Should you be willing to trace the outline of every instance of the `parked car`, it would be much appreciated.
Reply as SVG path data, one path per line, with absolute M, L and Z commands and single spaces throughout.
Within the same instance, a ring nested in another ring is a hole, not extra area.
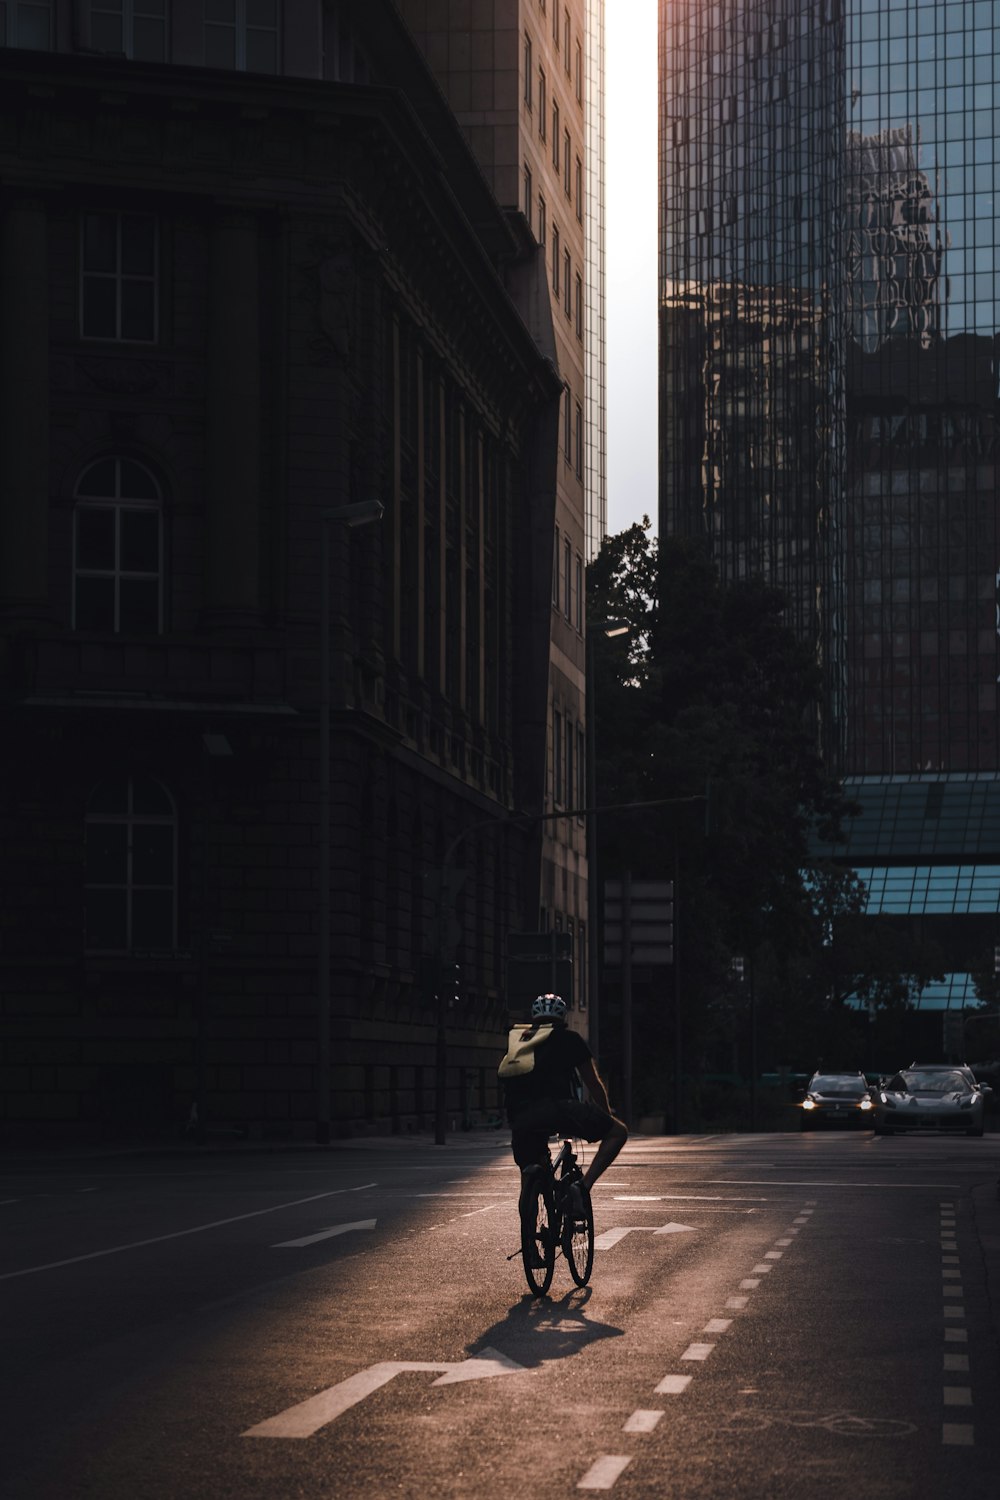
M 827 1125 L 863 1128 L 871 1128 L 873 1098 L 865 1075 L 859 1071 L 846 1072 L 817 1072 L 811 1077 L 801 1104 L 800 1129 L 808 1130 Z
M 985 1100 L 984 1087 L 978 1084 L 969 1068 L 963 1065 L 929 1064 L 909 1067 L 883 1082 L 876 1094 L 873 1129 L 878 1136 L 913 1130 L 962 1131 L 969 1136 L 982 1136 L 984 1131 Z

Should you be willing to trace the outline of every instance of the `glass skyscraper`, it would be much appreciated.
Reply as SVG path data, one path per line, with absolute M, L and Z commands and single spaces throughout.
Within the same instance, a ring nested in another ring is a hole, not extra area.
M 997 709 L 1000 609 L 997 471 L 1000 136 L 1000 3 L 996 0 L 714 0 L 660 0 L 660 210 L 661 531 L 707 538 L 725 580 L 761 572 L 789 595 L 791 622 L 814 642 L 826 675 L 824 746 L 830 763 L 878 802 L 878 787 L 927 783 L 926 816 L 938 817 L 940 786 L 993 784 L 1000 766 Z M 967 825 L 936 842 L 937 857 L 962 863 L 969 835 Z M 977 838 L 975 859 L 1000 865 L 1000 852 Z

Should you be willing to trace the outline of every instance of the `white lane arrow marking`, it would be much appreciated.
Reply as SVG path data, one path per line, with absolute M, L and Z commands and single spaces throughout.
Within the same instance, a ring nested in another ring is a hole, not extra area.
M 595 1249 L 604 1249 L 612 1247 L 628 1234 L 634 1232 L 651 1232 L 657 1235 L 684 1232 L 695 1232 L 693 1227 L 671 1222 L 663 1226 L 657 1227 L 647 1225 L 641 1226 L 616 1227 L 605 1231 L 594 1239 Z
M 272 1248 L 304 1247 L 323 1240 L 357 1230 L 373 1229 L 378 1221 L 373 1218 L 360 1221 L 336 1225 L 313 1234 L 288 1241 L 275 1243 Z
M 441 1363 L 402 1361 L 383 1362 L 372 1366 L 300 1403 L 248 1429 L 242 1436 L 299 1439 L 307 1438 L 403 1371 L 424 1371 L 437 1373 L 440 1377 L 433 1385 L 451 1384 L 468 1380 L 521 1372 L 523 1367 L 494 1349 L 488 1347 L 478 1354 L 458 1363 Z

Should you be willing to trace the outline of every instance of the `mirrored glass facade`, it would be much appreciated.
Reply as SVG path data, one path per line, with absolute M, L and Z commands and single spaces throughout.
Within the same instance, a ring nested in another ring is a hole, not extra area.
M 726 579 L 761 572 L 788 591 L 794 625 L 814 640 L 827 674 L 825 750 L 848 775 L 989 772 L 997 769 L 998 582 L 996 457 L 1000 248 L 994 195 L 1000 190 L 1000 2 L 923 3 L 919 0 L 725 0 L 699 7 L 691 0 L 661 0 L 660 263 L 661 295 L 661 532 L 705 535 Z

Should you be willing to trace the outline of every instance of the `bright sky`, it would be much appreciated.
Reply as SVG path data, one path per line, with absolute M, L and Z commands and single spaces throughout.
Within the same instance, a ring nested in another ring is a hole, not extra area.
M 657 530 L 657 0 L 607 0 L 605 11 L 607 409 L 608 532 L 615 535 L 648 514 Z

